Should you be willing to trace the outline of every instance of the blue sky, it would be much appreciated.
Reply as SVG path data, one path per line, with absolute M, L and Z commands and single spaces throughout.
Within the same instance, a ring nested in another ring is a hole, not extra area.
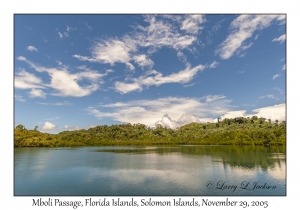
M 256 116 L 274 120 L 285 121 L 286 85 L 286 15 L 194 15 L 187 15 L 14 15 L 14 93 L 15 97 L 14 108 L 15 125 L 22 124 L 28 129 L 32 129 L 37 125 L 40 131 L 55 133 L 66 130 L 85 129 L 97 125 L 127 123 L 141 123 L 151 126 L 159 124 L 171 128 L 175 128 L 191 122 L 215 122 L 217 117 L 226 118 Z

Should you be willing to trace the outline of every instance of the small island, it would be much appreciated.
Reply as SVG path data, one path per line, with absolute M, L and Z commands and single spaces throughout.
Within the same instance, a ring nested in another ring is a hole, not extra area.
M 274 123 L 270 119 L 254 117 L 240 117 L 229 119 L 219 120 L 215 123 L 191 123 L 174 130 L 159 126 L 155 128 L 150 128 L 142 124 L 135 124 L 99 125 L 93 128 L 69 131 L 65 131 L 55 134 L 43 133 L 37 130 L 37 125 L 33 130 L 29 130 L 20 124 L 14 130 L 14 147 L 64 147 L 87 146 L 122 145 L 170 145 L 174 144 L 195 145 L 286 145 L 286 122 L 283 121 L 279 123 L 277 119 Z

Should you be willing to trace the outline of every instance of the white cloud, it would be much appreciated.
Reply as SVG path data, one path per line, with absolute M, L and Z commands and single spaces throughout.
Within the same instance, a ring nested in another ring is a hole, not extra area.
M 116 83 L 115 81 L 115 89 L 121 93 L 125 94 L 126 93 L 133 91 L 141 91 L 143 89 L 141 84 L 137 83 L 125 83 L 117 81 Z
M 245 117 L 251 117 L 255 115 L 256 116 L 259 118 L 262 117 L 262 118 L 271 119 L 273 123 L 276 120 L 281 121 L 285 121 L 286 119 L 286 105 L 284 104 L 279 104 L 277 105 L 276 105 L 265 107 L 260 108 L 252 110 L 252 111 L 257 113 L 255 114 L 246 114 L 246 110 L 232 111 L 229 112 L 222 116 L 221 117 L 222 120 L 226 118 Z
M 41 84 L 43 83 L 41 79 L 37 77 L 33 74 L 26 72 L 23 68 L 20 72 L 16 73 L 16 75 L 14 79 L 14 84 L 15 88 L 23 89 L 40 88 L 46 88 Z
M 205 19 L 203 15 L 187 15 L 185 20 L 183 21 L 180 29 L 183 30 L 184 30 L 188 33 L 195 34 L 197 34 L 199 30 L 203 29 L 202 25 L 201 27 L 200 25 L 205 22 Z
M 279 105 L 275 105 L 261 108 L 253 110 L 253 112 L 257 112 L 256 116 L 258 117 L 262 117 L 267 119 L 271 119 L 274 123 L 275 120 L 284 121 L 286 120 L 286 105 L 284 104 L 277 104 Z
M 71 126 L 65 125 L 64 129 L 70 131 L 79 130 L 82 129 L 78 126 Z
M 62 106 L 67 106 L 74 105 L 72 103 L 68 101 L 64 101 L 64 102 L 48 103 L 36 102 L 38 104 L 47 105 Z
M 135 68 L 132 64 L 128 62 L 129 63 L 125 63 L 127 68 L 128 68 L 132 71 L 136 70 L 135 69 Z
M 215 68 L 219 63 L 215 61 L 213 61 L 209 66 L 209 68 Z
M 28 45 L 27 50 L 32 51 L 37 51 L 39 50 L 35 47 L 33 46 L 29 46 Z
M 67 25 L 66 29 L 69 33 L 71 30 L 76 30 L 78 29 L 74 27 L 70 27 Z
M 67 37 L 69 37 L 69 34 L 66 32 L 64 32 L 64 36 Z
M 257 40 L 259 36 L 260 35 L 256 35 L 254 39 Z
M 101 74 L 94 70 L 88 70 L 73 74 L 69 72 L 66 68 L 62 68 L 58 69 L 54 68 L 48 68 L 37 65 L 23 57 L 21 57 L 18 59 L 24 61 L 27 63 L 34 69 L 39 72 L 47 72 L 51 78 L 50 84 L 44 84 L 44 86 L 49 87 L 55 90 L 51 95 L 60 96 L 67 96 L 80 97 L 89 95 L 95 91 L 99 89 L 99 86 L 102 82 L 101 78 L 107 75 L 109 71 L 103 74 Z M 31 84 L 37 83 L 41 83 L 41 80 L 37 78 L 33 75 L 30 75 L 25 78 L 31 78 L 32 82 L 26 86 L 24 84 L 20 85 L 20 78 L 16 77 L 15 80 L 15 86 L 17 83 L 19 88 L 23 86 L 27 88 L 42 88 L 41 86 L 33 85 Z M 82 80 L 88 81 L 91 85 L 81 86 L 77 82 Z
M 199 65 L 191 69 L 189 64 L 186 69 L 169 75 L 167 76 L 163 76 L 162 73 L 153 70 L 146 72 L 146 74 L 138 78 L 134 78 L 132 79 L 133 83 L 116 82 L 115 85 L 115 89 L 121 93 L 125 94 L 126 93 L 133 91 L 139 90 L 140 92 L 143 88 L 144 85 L 148 87 L 154 85 L 159 86 L 166 83 L 183 83 L 181 84 L 187 83 L 192 80 L 195 75 L 196 75 L 198 71 L 201 71 L 205 69 L 205 66 L 201 65 Z
M 58 34 L 61 40 L 62 40 L 63 36 L 63 34 L 59 32 L 58 33 Z
M 225 98 L 227 96 L 221 95 L 210 95 L 206 96 L 206 102 L 210 102 L 221 99 Z
M 286 39 L 286 34 L 281 35 L 280 37 L 276 38 L 273 39 L 272 42 L 276 41 L 280 42 L 280 44 L 284 42 Z
M 238 73 L 245 73 L 245 70 L 241 71 L 238 71 Z
M 133 57 L 133 59 L 139 66 L 143 68 L 147 66 L 151 69 L 154 64 L 155 63 L 144 54 L 140 54 L 142 55 L 137 55 Z
M 113 39 L 96 43 L 92 48 L 92 57 L 91 57 L 76 55 L 72 56 L 80 60 L 85 61 L 104 63 L 109 63 L 107 64 L 113 65 L 118 62 L 120 63 L 124 63 L 128 65 L 131 59 L 131 53 L 136 51 L 137 50 L 136 46 L 133 42 L 133 41 L 128 38 L 124 38 L 124 40 L 122 41 L 115 39 L 116 40 Z
M 213 119 L 210 117 L 215 117 L 224 114 L 229 111 L 230 111 L 231 107 L 229 104 L 231 100 L 221 99 L 217 99 L 213 101 L 209 102 L 205 102 L 205 99 L 188 98 L 171 97 L 165 98 L 160 98 L 156 100 L 137 100 L 126 102 L 116 102 L 118 103 L 100 105 L 100 107 L 104 107 L 106 109 L 110 107 L 111 111 L 107 112 L 102 111 L 101 108 L 97 109 L 93 107 L 87 107 L 87 113 L 91 114 L 100 119 L 103 118 L 111 118 L 114 120 L 125 123 L 140 123 L 144 124 L 148 126 L 153 126 L 157 121 L 161 120 L 167 124 L 168 119 L 162 119 L 162 116 L 168 117 L 169 116 L 176 120 L 176 124 L 173 123 L 172 129 L 175 125 L 179 126 L 191 121 L 187 119 L 192 119 L 196 122 L 211 120 Z M 168 113 L 168 116 L 164 115 Z M 168 122 L 171 123 L 172 121 Z
M 177 57 L 180 58 L 178 59 L 184 62 L 188 61 L 187 60 L 187 59 L 186 55 L 183 55 L 185 54 L 180 51 L 178 51 L 177 53 Z
M 155 16 L 146 16 L 145 20 L 150 26 L 138 26 L 139 32 L 135 34 L 135 38 L 136 42 L 139 46 L 146 47 L 151 47 L 151 51 L 155 51 L 160 48 L 164 46 L 173 48 L 179 50 L 187 48 L 197 39 L 195 36 L 179 34 L 173 25 L 165 21 L 161 20 L 157 20 Z
M 235 19 L 231 24 L 230 27 L 232 31 L 232 33 L 228 35 L 225 41 L 220 45 L 218 51 L 217 49 L 216 53 L 219 54 L 222 59 L 229 59 L 238 50 L 244 50 L 250 47 L 252 45 L 251 44 L 246 46 L 242 44 L 248 38 L 252 37 L 253 33 L 258 30 L 261 30 L 269 26 L 273 20 L 280 20 L 286 16 L 282 15 L 241 15 Z
M 108 118 L 124 123 L 129 123 L 133 124 L 138 123 L 144 124 L 150 127 L 154 127 L 160 125 L 174 129 L 183 125 L 194 122 L 200 123 L 213 122 L 217 122 L 217 117 L 221 117 L 222 120 L 226 118 L 245 117 L 251 117 L 254 115 L 275 121 L 277 119 L 280 121 L 285 120 L 285 104 L 281 104 L 252 110 L 256 114 L 247 114 L 245 110 L 232 110 L 233 107 L 230 104 L 231 101 L 219 96 L 211 96 L 217 100 L 215 100 L 208 102 L 205 101 L 206 97 L 200 98 L 201 99 L 192 98 L 174 97 L 160 98 L 156 100 L 137 100 L 126 102 L 118 102 L 110 104 L 101 104 L 99 108 L 89 107 L 86 109 L 88 113 L 99 119 Z M 111 110 L 107 112 L 101 110 L 103 108 Z
M 286 70 L 286 64 L 284 64 L 282 68 L 282 70 Z
M 42 90 L 38 89 L 33 89 L 29 92 L 28 93 L 30 98 L 40 97 L 41 98 L 45 98 L 46 96 L 46 95 Z
M 265 96 L 261 96 L 258 98 L 262 99 L 266 98 L 270 98 L 274 99 L 275 98 L 273 94 L 269 94 Z
M 246 112 L 246 110 L 240 110 L 236 111 L 230 111 L 225 114 L 219 118 L 221 118 L 221 120 L 223 120 L 226 118 L 229 119 L 239 117 L 244 117 Z
M 129 70 L 134 70 L 134 66 L 129 62 L 134 61 L 142 68 L 146 66 L 153 67 L 153 61 L 144 54 L 140 55 L 135 53 L 141 48 L 147 48 L 147 52 L 151 54 L 152 53 L 163 47 L 167 47 L 172 48 L 178 51 L 189 48 L 197 39 L 197 37 L 192 35 L 184 35 L 178 32 L 177 28 L 175 26 L 164 20 L 157 20 L 156 16 L 152 15 L 147 15 L 144 20 L 148 25 L 144 26 L 138 25 L 135 28 L 134 32 L 126 34 L 122 37 L 97 41 L 95 43 L 91 48 L 91 56 L 84 56 L 76 54 L 72 56 L 82 61 L 105 63 L 112 65 L 116 63 L 124 63 Z M 201 15 L 188 15 L 182 24 L 182 29 L 192 34 L 201 29 L 202 28 L 198 25 L 204 21 L 204 19 Z M 193 50 L 189 49 L 192 53 Z
M 183 85 L 183 87 L 190 87 L 196 84 L 197 83 L 193 83 L 188 85 Z
M 162 117 L 163 118 L 155 123 L 155 127 L 159 126 L 160 124 L 160 126 L 172 129 L 176 129 L 176 128 L 180 127 L 178 123 L 176 122 L 178 121 L 172 120 L 169 116 L 168 118 L 168 114 L 166 114 Z
M 273 80 L 274 80 L 280 75 L 278 74 L 277 74 L 273 76 L 272 79 Z
M 55 129 L 56 127 L 57 126 L 49 122 L 45 122 L 42 128 L 43 131 L 51 131 Z
M 22 102 L 25 102 L 27 100 L 23 99 L 23 96 L 17 95 L 14 96 L 15 100 Z

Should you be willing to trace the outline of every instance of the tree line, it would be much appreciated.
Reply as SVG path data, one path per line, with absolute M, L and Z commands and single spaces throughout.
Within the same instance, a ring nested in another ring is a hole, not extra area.
M 14 147 L 53 147 L 76 146 L 90 146 L 113 145 L 148 145 L 171 144 L 209 145 L 286 145 L 286 121 L 279 123 L 278 120 L 273 123 L 265 118 L 260 118 L 254 116 L 250 118 L 239 117 L 231 119 L 218 120 L 216 123 L 191 123 L 174 130 L 159 126 L 154 130 L 142 124 L 131 124 L 99 125 L 93 128 L 69 131 L 65 131 L 55 134 L 43 133 L 37 130 L 37 126 L 32 130 L 27 129 L 21 124 L 14 129 Z

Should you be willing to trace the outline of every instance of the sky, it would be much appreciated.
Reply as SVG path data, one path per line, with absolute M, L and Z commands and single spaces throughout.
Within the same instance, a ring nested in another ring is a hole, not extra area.
M 216 15 L 209 14 L 153 15 L 112 15 L 66 15 L 46 14 L 42 15 L 14 14 L 14 125 L 22 124 L 28 129 L 33 129 L 36 125 L 41 132 L 56 133 L 67 130 L 86 129 L 99 125 L 106 125 L 128 123 L 135 124 L 139 122 L 153 128 L 159 124 L 174 129 L 192 122 L 204 123 L 209 122 L 216 122 L 218 118 L 250 117 L 254 115 L 268 119 L 283 121 L 286 117 L 286 16 L 281 14 L 251 15 L 230 14 Z

